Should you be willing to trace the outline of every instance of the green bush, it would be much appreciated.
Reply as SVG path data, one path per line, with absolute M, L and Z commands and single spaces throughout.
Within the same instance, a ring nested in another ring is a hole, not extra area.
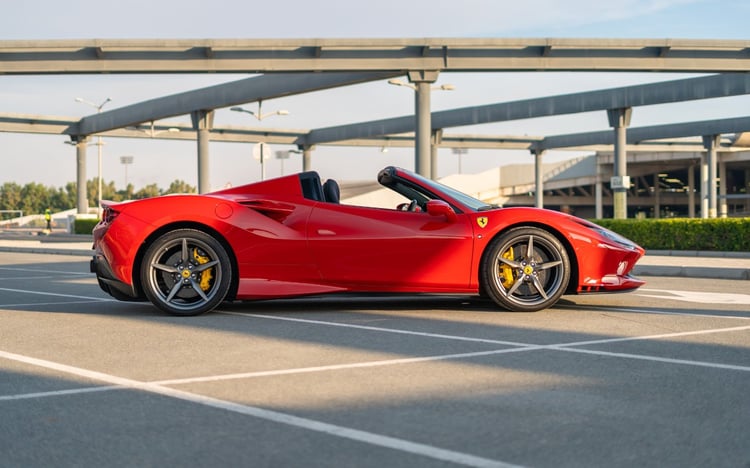
M 74 220 L 73 232 L 76 234 L 91 234 L 95 225 L 100 221 L 97 219 L 91 219 L 82 218 Z
M 691 219 L 687 218 L 671 218 L 667 219 L 608 219 L 592 220 L 596 223 L 630 239 L 646 249 L 655 250 L 698 250 L 743 252 L 750 251 L 750 218 Z

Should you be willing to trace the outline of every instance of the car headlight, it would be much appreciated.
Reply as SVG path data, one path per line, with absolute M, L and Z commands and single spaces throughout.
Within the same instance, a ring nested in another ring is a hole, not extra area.
M 638 247 L 635 243 L 621 235 L 600 226 L 596 225 L 592 225 L 588 227 L 597 232 L 604 237 L 616 243 L 631 249 L 635 249 Z

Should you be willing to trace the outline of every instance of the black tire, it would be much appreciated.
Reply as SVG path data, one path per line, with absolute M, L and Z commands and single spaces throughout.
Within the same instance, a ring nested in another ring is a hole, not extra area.
M 203 314 L 213 309 L 223 301 L 230 288 L 232 277 L 232 270 L 230 258 L 221 243 L 210 235 L 196 229 L 179 229 L 165 234 L 154 241 L 145 252 L 140 270 L 141 283 L 146 297 L 158 308 L 173 315 L 188 316 Z
M 508 310 L 522 312 L 534 312 L 550 307 L 556 303 L 566 290 L 570 277 L 570 261 L 566 249 L 554 235 L 542 229 L 534 227 L 520 227 L 512 229 L 494 239 L 488 247 L 480 265 L 480 290 L 484 292 L 498 305 Z

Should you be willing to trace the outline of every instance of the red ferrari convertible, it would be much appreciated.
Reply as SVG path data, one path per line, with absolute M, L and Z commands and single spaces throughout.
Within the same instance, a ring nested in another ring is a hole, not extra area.
M 404 202 L 390 209 L 340 204 L 338 183 L 329 179 L 323 184 L 317 172 L 305 172 L 202 195 L 171 195 L 123 203 L 105 203 L 103 219 L 93 230 L 95 255 L 90 265 L 104 291 L 120 300 L 147 300 L 164 311 L 177 315 L 194 315 L 208 312 L 226 300 L 253 300 L 344 292 L 481 294 L 509 311 L 537 311 L 554 305 L 563 294 L 626 291 L 636 289 L 644 283 L 629 274 L 644 250 L 630 241 L 591 222 L 558 212 L 533 208 L 497 208 L 402 168 L 387 167 L 378 174 L 378 183 L 402 196 Z

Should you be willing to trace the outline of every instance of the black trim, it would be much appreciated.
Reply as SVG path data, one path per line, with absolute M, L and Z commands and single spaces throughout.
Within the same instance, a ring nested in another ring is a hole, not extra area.
M 105 257 L 97 253 L 90 262 L 90 271 L 96 273 L 98 284 L 103 291 L 116 299 L 123 301 L 144 301 L 145 299 L 138 294 L 132 286 L 124 283 L 116 278 L 112 270 Z

